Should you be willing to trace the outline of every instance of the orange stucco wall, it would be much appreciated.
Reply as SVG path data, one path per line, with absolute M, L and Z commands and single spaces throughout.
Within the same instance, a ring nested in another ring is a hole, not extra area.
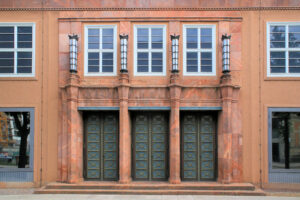
M 170 81 L 170 72 L 171 60 L 169 34 L 176 33 L 182 35 L 182 24 L 200 24 L 207 23 L 216 25 L 217 37 L 217 76 L 211 77 L 193 77 L 180 75 L 182 85 L 196 86 L 203 85 L 216 85 L 220 82 L 221 68 L 220 37 L 222 33 L 228 32 L 232 34 L 232 52 L 231 56 L 233 83 L 241 87 L 239 97 L 242 125 L 242 153 L 243 182 L 268 185 L 268 124 L 267 107 L 300 107 L 300 78 L 267 78 L 266 73 L 266 22 L 291 21 L 299 21 L 300 17 L 299 6 L 299 1 L 280 1 L 282 5 L 274 1 L 263 1 L 263 6 L 297 6 L 298 9 L 274 10 L 244 9 L 240 7 L 259 7 L 259 1 L 240 1 L 245 3 L 241 4 L 227 3 L 225 7 L 235 7 L 235 10 L 171 10 L 115 10 L 64 10 L 60 9 L 46 10 L 10 10 L 0 11 L 0 22 L 36 22 L 36 74 L 34 78 L 0 78 L 0 107 L 35 107 L 35 113 L 34 170 L 34 186 L 42 185 L 48 182 L 56 181 L 60 175 L 58 168 L 58 137 L 62 127 L 60 115 L 62 111 L 61 92 L 60 87 L 65 86 L 68 75 L 68 33 L 78 33 L 80 38 L 78 72 L 82 86 L 101 85 L 111 87 L 118 85 L 118 77 L 83 77 L 83 41 L 84 35 L 83 24 L 117 24 L 119 33 L 129 33 L 128 67 L 131 84 L 136 86 L 155 85 L 166 86 Z M 133 77 L 133 39 L 133 24 L 151 24 L 155 23 L 167 25 L 167 75 L 162 77 Z M 134 7 L 145 8 L 170 7 L 181 8 L 185 7 L 198 8 L 220 7 L 218 1 L 209 1 L 213 4 L 204 4 L 208 1 L 193 1 L 198 3 L 192 6 L 191 1 L 173 1 L 169 0 L 162 5 L 154 1 L 150 4 L 119 5 L 118 1 L 102 1 L 102 5 L 85 3 L 79 3 L 82 1 L 69 1 L 64 5 L 58 1 L 48 1 L 43 5 L 38 1 L 0 1 L 0 8 L 41 8 L 60 8 L 64 7 L 81 8 L 94 6 L 92 7 Z M 182 51 L 180 47 L 179 68 L 182 72 Z M 13 184 L 2 184 L 7 187 Z

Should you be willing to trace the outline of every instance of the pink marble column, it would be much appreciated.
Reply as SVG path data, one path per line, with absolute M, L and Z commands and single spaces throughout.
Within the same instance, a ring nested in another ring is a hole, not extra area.
M 121 73 L 119 78 L 120 82 L 118 89 L 120 108 L 119 116 L 120 120 L 119 128 L 120 132 L 119 143 L 119 176 L 120 174 L 119 181 L 121 183 L 127 183 L 131 182 L 131 143 L 130 124 L 129 119 L 128 104 L 129 82 L 129 78 L 128 73 Z
M 233 88 L 234 88 L 231 82 L 231 76 L 230 74 L 226 74 L 221 77 L 221 86 L 220 84 L 222 102 L 221 125 L 221 131 L 219 132 L 218 139 L 218 152 L 219 178 L 219 182 L 224 183 L 231 183 L 232 181 L 232 100 Z
M 170 91 L 171 104 L 170 123 L 170 133 L 169 142 L 170 146 L 169 151 L 169 165 L 170 171 L 169 182 L 172 184 L 178 184 L 181 182 L 180 173 L 180 114 L 179 116 L 180 100 L 181 88 L 179 84 L 179 74 L 175 73 L 171 75 L 171 84 L 169 85 Z
M 68 175 L 67 182 L 71 183 L 75 183 L 81 181 L 82 181 L 82 146 L 79 145 L 82 144 L 82 133 L 80 133 L 81 127 L 80 115 L 77 109 L 78 92 L 79 80 L 79 75 L 70 73 L 68 82 L 66 86 L 65 86 L 67 94 L 67 144 L 63 144 L 68 146 L 67 149 L 68 153 L 67 157 L 68 161 Z

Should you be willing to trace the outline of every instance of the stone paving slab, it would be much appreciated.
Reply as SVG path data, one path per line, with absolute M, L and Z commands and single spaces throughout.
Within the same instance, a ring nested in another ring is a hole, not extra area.
M 267 196 L 263 197 L 255 196 L 212 196 L 189 195 L 60 195 L 62 194 L 50 195 L 28 194 L 16 195 L 13 194 L 9 195 L 0 195 L 0 200 L 86 200 L 142 200 L 300 200 L 300 197 L 289 197 L 283 196 L 285 197 L 279 196 L 281 197 Z

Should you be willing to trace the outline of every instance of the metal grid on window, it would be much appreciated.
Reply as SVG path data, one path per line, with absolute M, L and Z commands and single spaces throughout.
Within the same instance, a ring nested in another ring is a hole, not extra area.
M 34 26 L 32 23 L 16 24 L 12 24 L 0 24 L 0 76 L 32 76 L 34 73 L 34 62 L 33 64 L 34 56 Z

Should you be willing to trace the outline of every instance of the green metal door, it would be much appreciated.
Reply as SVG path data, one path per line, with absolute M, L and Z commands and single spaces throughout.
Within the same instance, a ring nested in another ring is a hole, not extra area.
M 141 112 L 133 114 L 133 124 L 132 128 L 133 132 L 133 180 L 167 180 L 168 176 L 168 119 L 166 113 L 150 112 L 146 112 L 140 113 Z
M 85 166 L 84 175 L 85 179 L 90 180 L 118 180 L 118 117 L 117 113 L 112 112 L 110 113 L 88 113 L 85 118 L 85 137 L 84 154 Z
M 211 180 L 216 180 L 216 163 L 215 159 L 216 151 L 216 127 L 215 118 L 213 114 L 205 113 L 201 113 L 192 112 L 188 113 L 182 113 L 181 124 L 181 174 L 182 180 L 200 181 Z

